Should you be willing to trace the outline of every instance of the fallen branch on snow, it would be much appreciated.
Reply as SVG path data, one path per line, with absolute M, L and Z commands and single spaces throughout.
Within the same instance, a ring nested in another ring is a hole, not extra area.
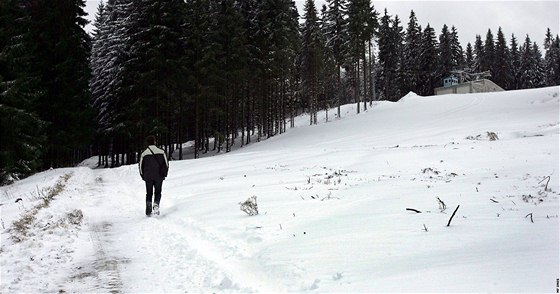
M 448 222 L 447 227 L 449 227 L 452 220 L 456 213 L 459 208 L 460 205 L 458 205 L 457 208 L 456 208 Z
M 548 176 L 546 177 L 537 184 L 539 184 L 543 182 L 544 180 L 548 178 L 547 182 L 545 186 L 545 189 L 543 190 L 547 191 L 548 189 L 548 185 L 550 181 L 551 178 L 552 177 Z
M 406 208 L 407 211 L 412 211 L 417 213 L 421 213 L 421 211 L 411 208 Z

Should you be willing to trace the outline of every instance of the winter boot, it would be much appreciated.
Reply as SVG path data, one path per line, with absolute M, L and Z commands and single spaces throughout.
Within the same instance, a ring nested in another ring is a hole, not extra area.
M 146 202 L 146 214 L 147 216 L 151 216 L 152 212 L 152 203 L 150 202 Z
M 160 213 L 159 210 L 159 204 L 155 203 L 154 202 L 153 209 L 153 213 L 154 215 L 158 215 L 158 217 Z

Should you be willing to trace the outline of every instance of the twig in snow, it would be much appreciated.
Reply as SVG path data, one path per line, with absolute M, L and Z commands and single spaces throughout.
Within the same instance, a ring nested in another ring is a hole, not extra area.
M 425 224 L 423 224 L 424 228 L 425 231 L 428 232 L 428 230 Z
M 547 182 L 545 186 L 545 191 L 549 190 L 548 189 L 548 185 L 550 181 L 551 177 L 550 176 L 546 176 L 543 180 L 541 180 L 538 184 L 542 183 L 544 180 L 548 178 Z
M 456 208 L 448 222 L 447 227 L 449 227 L 452 220 L 456 213 L 459 208 L 460 205 L 458 205 L 457 208 Z
M 495 203 L 499 203 L 499 202 L 493 199 L 490 199 L 491 201 Z
M 530 216 L 530 219 L 532 223 L 534 223 L 533 219 L 533 215 L 534 214 L 531 213 L 527 214 L 525 218 L 528 218 L 526 217 Z
M 439 207 L 441 212 L 445 211 L 446 209 L 446 204 L 438 197 L 436 197 L 439 203 Z
M 411 208 L 406 208 L 406 210 L 411 211 L 418 213 L 421 213 L 421 211 Z

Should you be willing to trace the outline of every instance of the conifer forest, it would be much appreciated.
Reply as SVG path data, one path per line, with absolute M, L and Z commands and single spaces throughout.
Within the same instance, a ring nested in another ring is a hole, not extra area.
M 376 10 L 374 0 L 328 0 L 325 6 L 318 8 L 313 0 L 307 0 L 300 16 L 293 0 L 106 0 L 99 5 L 91 33 L 86 32 L 85 0 L 1 0 L 0 5 L 0 111 L 1 123 L 0 182 L 4 184 L 48 168 L 74 166 L 89 157 L 99 155 L 99 167 L 110 167 L 136 163 L 148 135 L 155 135 L 169 156 L 178 161 L 192 155 L 183 154 L 183 143 L 194 141 L 194 158 L 209 152 L 222 152 L 283 133 L 292 126 L 295 117 L 303 113 L 311 113 L 309 124 L 317 124 L 319 113 L 331 120 L 341 116 L 340 105 L 355 103 L 358 112 L 367 110 L 377 100 L 396 101 L 411 91 L 423 96 L 434 95 L 434 89 L 443 85 L 442 79 L 454 73 L 487 77 L 505 90 L 524 89 L 560 85 L 560 39 L 544 27 L 542 36 L 504 36 L 500 27 L 481 32 L 472 43 L 459 44 L 460 28 L 445 25 L 441 28 L 420 25 L 413 10 L 405 20 L 389 12 Z

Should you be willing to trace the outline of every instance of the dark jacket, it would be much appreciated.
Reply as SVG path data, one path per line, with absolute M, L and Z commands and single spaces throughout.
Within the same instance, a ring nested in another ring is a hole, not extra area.
M 154 145 L 150 145 L 141 155 L 139 165 L 140 175 L 144 181 L 160 181 L 164 180 L 167 175 L 169 165 L 164 151 Z M 159 173 L 161 168 L 161 174 Z

